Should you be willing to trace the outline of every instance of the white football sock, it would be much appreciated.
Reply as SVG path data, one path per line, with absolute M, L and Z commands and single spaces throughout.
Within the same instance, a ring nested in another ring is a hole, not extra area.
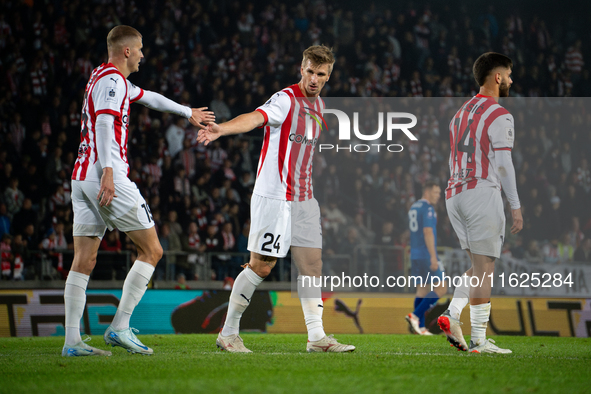
M 476 305 L 470 305 L 471 331 L 471 341 L 478 345 L 486 338 L 486 331 L 491 309 L 491 305 L 489 301 L 488 303 Z
M 67 278 L 64 291 L 65 311 L 65 344 L 70 345 L 75 345 L 81 341 L 80 328 L 80 321 L 84 311 L 86 300 L 86 290 L 89 279 L 89 276 L 75 271 L 70 271 Z
M 142 261 L 136 260 L 129 272 L 124 283 L 121 299 L 116 313 L 111 325 L 114 330 L 119 331 L 129 328 L 130 318 L 134 309 L 140 301 L 146 290 L 149 282 L 154 272 L 155 267 L 148 263 Z
M 239 333 L 240 320 L 244 311 L 246 310 L 256 289 L 264 279 L 256 274 L 248 265 L 237 277 L 235 281 L 230 295 L 228 309 L 224 326 L 221 332 L 222 336 L 227 336 L 237 334 Z
M 469 277 L 463 274 L 461 284 L 455 288 L 453 297 L 451 302 L 448 308 L 452 317 L 458 320 L 460 319 L 461 313 L 462 311 L 469 302 L 469 289 L 470 291 Z
M 322 317 L 323 311 L 323 303 L 321 293 L 321 278 L 316 277 L 299 275 L 297 279 L 297 285 L 298 293 L 304 314 L 306 326 L 308 331 L 308 341 L 317 341 L 321 339 L 326 335 L 323 329 Z

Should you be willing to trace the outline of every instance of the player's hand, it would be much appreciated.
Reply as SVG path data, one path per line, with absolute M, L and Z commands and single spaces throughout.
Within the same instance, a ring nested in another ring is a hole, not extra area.
M 115 192 L 115 188 L 113 178 L 113 169 L 110 167 L 103 168 L 103 173 L 101 177 L 100 188 L 97 198 L 101 207 L 107 206 L 112 202 L 113 198 L 116 198 Z
M 522 215 L 520 207 L 519 209 L 513 209 L 511 210 L 513 222 L 511 229 L 511 234 L 515 234 L 522 230 L 523 226 L 523 220 Z
M 217 124 L 212 122 L 207 125 L 204 129 L 199 130 L 197 140 L 198 143 L 202 143 L 206 146 L 211 142 L 212 142 L 219 138 L 222 134 L 222 128 Z
M 200 108 L 192 108 L 192 115 L 189 119 L 190 123 L 202 129 L 206 127 L 206 125 L 214 121 L 215 121 L 215 114 L 211 111 L 205 111 L 208 107 L 204 107 Z
M 432 271 L 436 271 L 439 267 L 439 261 L 437 257 L 431 257 L 431 261 L 430 270 Z

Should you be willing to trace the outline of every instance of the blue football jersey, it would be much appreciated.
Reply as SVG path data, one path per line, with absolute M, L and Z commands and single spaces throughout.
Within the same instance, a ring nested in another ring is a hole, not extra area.
M 437 246 L 437 233 L 436 229 L 437 219 L 436 213 L 432 205 L 425 200 L 421 199 L 414 203 L 411 207 L 408 213 L 410 234 L 411 252 L 411 260 L 422 259 L 431 259 L 425 242 L 423 230 L 426 227 L 432 227 L 435 241 L 435 249 Z

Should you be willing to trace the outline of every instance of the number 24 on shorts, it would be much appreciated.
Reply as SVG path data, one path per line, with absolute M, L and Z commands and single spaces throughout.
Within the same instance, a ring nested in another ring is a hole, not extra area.
M 276 253 L 279 253 L 280 249 L 280 245 L 279 240 L 281 236 L 282 235 L 277 235 L 276 239 L 275 236 L 271 233 L 265 233 L 263 238 L 267 242 L 263 242 L 261 250 L 264 251 L 269 252 L 273 252 L 273 251 L 269 245 L 272 245 L 272 248 L 276 250 Z

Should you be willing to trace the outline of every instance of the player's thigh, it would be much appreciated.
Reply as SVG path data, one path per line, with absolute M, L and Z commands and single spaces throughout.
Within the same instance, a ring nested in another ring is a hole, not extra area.
M 461 193 L 460 195 L 456 195 L 446 200 L 446 206 L 450 222 L 460 242 L 461 249 L 468 249 L 468 244 L 467 229 L 465 221 L 461 214 L 461 209 L 460 205 L 461 199 Z
M 100 212 L 110 229 L 115 228 L 127 233 L 142 230 L 147 230 L 154 227 L 154 223 L 150 208 L 141 194 L 135 183 L 127 180 L 126 181 L 115 185 L 115 192 L 117 196 L 109 206 L 101 207 Z
M 480 188 L 463 192 L 464 196 L 462 206 L 462 212 L 466 220 L 468 247 L 472 255 L 476 255 L 488 256 L 492 258 L 499 258 L 504 240 L 505 226 L 505 219 L 501 194 L 500 191 L 494 188 Z
M 322 276 L 322 250 L 318 248 L 314 248 L 297 246 L 291 246 L 291 252 L 292 260 L 295 264 L 300 275 L 311 276 Z
M 308 200 L 295 202 L 292 203 L 291 220 L 291 244 L 293 253 L 293 247 L 297 247 L 317 249 L 322 249 L 322 232 L 320 210 L 317 200 L 313 198 Z
M 162 257 L 163 251 L 154 226 L 147 229 L 136 230 L 125 232 L 136 246 L 138 250 L 138 260 L 147 262 L 155 267 Z
M 426 295 L 430 291 L 431 285 L 435 278 L 439 278 L 440 282 L 443 278 L 443 271 L 440 264 L 435 271 L 431 271 L 431 263 L 429 259 L 415 259 L 411 261 L 411 269 L 410 273 L 411 279 L 413 284 L 417 282 L 417 292 L 419 288 L 423 288 L 430 289 L 424 294 Z
M 98 201 L 95 200 L 100 186 L 97 182 L 77 181 L 75 179 L 72 183 L 72 189 L 71 194 L 73 213 L 73 237 L 96 237 L 100 241 L 104 236 L 107 226 L 102 216 L 99 211 Z
M 269 198 L 253 194 L 251 200 L 251 223 L 248 241 L 248 250 L 259 255 L 277 258 L 282 258 L 286 256 L 291 245 L 291 202 Z

